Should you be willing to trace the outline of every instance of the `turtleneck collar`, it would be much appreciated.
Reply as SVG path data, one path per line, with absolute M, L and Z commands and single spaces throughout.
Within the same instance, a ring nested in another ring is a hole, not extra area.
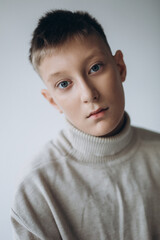
M 95 158 L 102 158 L 111 156 L 119 154 L 122 151 L 130 144 L 132 137 L 133 133 L 132 129 L 130 125 L 130 119 L 127 113 L 125 111 L 125 116 L 126 120 L 125 124 L 122 130 L 117 134 L 113 136 L 109 137 L 97 137 L 90 135 L 87 134 L 75 128 L 71 123 L 67 122 L 68 127 L 67 128 L 66 137 L 69 142 L 70 147 L 75 150 L 77 154 L 83 156 L 83 162 L 85 158 L 88 159 L 88 157 Z

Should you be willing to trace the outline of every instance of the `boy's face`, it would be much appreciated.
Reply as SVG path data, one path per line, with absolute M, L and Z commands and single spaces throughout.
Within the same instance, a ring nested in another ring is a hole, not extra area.
M 44 58 L 39 68 L 39 72 L 47 87 L 47 89 L 43 89 L 42 93 L 47 100 L 56 107 L 59 111 L 64 113 L 66 117 L 75 127 L 84 132 L 96 136 L 114 135 L 121 127 L 123 123 L 124 107 L 124 95 L 122 83 L 125 79 L 126 73 L 126 69 L 121 51 L 116 52 L 115 56 L 112 56 L 103 40 L 99 37 L 95 35 L 91 35 L 86 38 L 79 38 L 70 40 L 60 48 L 53 49 L 53 51 L 51 55 Z

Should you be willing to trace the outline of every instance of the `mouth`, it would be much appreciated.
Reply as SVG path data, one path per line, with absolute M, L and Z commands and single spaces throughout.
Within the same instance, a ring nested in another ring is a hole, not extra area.
M 100 115 L 101 112 L 106 112 L 104 111 L 108 110 L 108 106 L 107 108 L 100 108 L 95 111 L 92 112 L 86 117 L 89 118 L 93 116 L 97 116 Z

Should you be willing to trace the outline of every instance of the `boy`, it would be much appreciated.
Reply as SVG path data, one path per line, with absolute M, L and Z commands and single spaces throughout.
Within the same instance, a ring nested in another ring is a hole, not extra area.
M 77 240 L 98 240 L 111 239 L 115 240 L 124 239 L 128 240 L 135 239 L 153 240 L 160 239 L 160 135 L 156 133 L 130 126 L 130 120 L 128 115 L 124 110 L 124 95 L 122 83 L 126 80 L 126 68 L 121 51 L 117 51 L 113 56 L 103 31 L 98 22 L 87 13 L 58 10 L 47 13 L 41 18 L 33 34 L 30 51 L 30 60 L 37 72 L 43 80 L 47 88 L 42 91 L 42 95 L 61 113 L 65 114 L 67 124 L 66 129 L 61 131 L 56 141 L 50 141 L 32 163 L 29 172 L 25 174 L 16 192 L 11 217 L 16 239 L 36 239 L 50 240 L 54 239 Z

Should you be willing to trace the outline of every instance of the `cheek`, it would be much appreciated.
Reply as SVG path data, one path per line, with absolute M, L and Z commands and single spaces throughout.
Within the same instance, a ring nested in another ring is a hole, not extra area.
M 77 111 L 78 113 L 79 105 L 78 107 L 75 101 L 71 101 L 71 99 L 66 99 L 63 101 L 62 99 L 59 103 L 58 102 L 59 106 L 65 115 L 65 116 L 71 118 L 69 117 L 75 118 L 73 117 L 77 116 Z
M 67 91 L 63 91 L 65 92 L 54 90 L 52 87 L 48 86 L 48 88 L 50 91 L 52 97 L 54 101 L 57 106 L 57 108 L 63 112 L 66 116 L 75 116 L 75 113 L 79 108 L 78 104 L 79 106 L 78 97 L 77 99 L 78 94 L 74 89 Z
M 110 98 L 114 97 L 113 98 L 118 94 L 118 95 L 121 94 L 122 90 L 122 85 L 120 81 L 117 80 L 119 79 L 116 79 L 112 76 L 110 77 L 103 82 L 103 84 L 101 84 L 100 88 L 102 93 L 106 96 L 109 96 Z
M 73 90 L 69 91 L 63 95 L 63 94 L 58 98 L 58 102 L 61 107 L 66 114 L 71 116 L 72 115 L 76 113 L 80 107 L 79 95 L 77 91 L 71 91 Z

